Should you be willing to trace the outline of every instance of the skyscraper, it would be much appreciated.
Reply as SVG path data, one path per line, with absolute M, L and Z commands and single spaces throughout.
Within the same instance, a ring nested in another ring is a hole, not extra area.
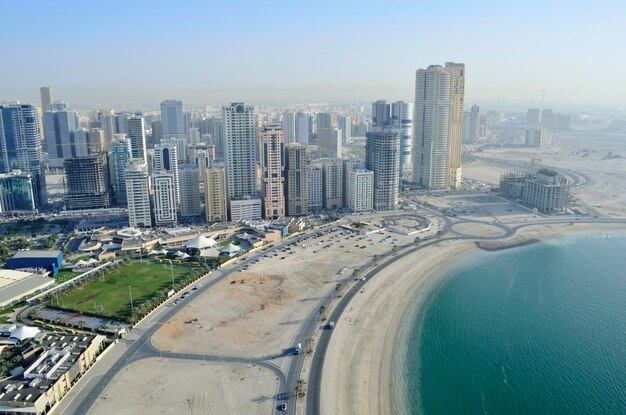
M 12 172 L 0 174 L 0 212 L 4 213 L 11 212 L 31 212 L 36 210 L 36 201 L 33 189 L 33 178 L 31 174 L 26 172 L 22 172 L 19 170 L 13 170 Z
M 309 166 L 307 177 L 307 189 L 308 207 L 309 211 L 315 211 L 319 210 L 323 208 L 323 175 L 321 167 L 317 166 Z
M 317 134 L 318 144 L 318 151 L 321 157 L 341 158 L 342 154 L 342 132 L 336 128 L 323 128 L 318 130 Z
M 262 189 L 264 216 L 267 219 L 274 219 L 285 216 L 284 174 L 283 170 L 284 150 L 283 129 L 278 125 L 266 125 L 262 127 L 260 135 L 262 156 Z
M 175 189 L 175 179 L 173 174 L 162 171 L 155 173 L 152 177 L 154 204 L 153 202 L 155 226 L 164 226 L 175 225 L 177 222 L 177 205 Z
M 102 129 L 90 129 L 80 128 L 71 133 L 71 139 L 73 144 L 75 156 L 78 157 L 82 157 L 101 152 L 105 150 L 104 137 Z
M 72 139 L 72 133 L 78 129 L 78 118 L 76 113 L 67 109 L 66 104 L 61 102 L 57 102 L 47 105 L 48 110 L 44 112 L 43 116 L 44 130 L 44 137 L 50 165 L 54 167 L 62 167 L 64 159 L 76 156 L 76 154 Z
M 197 165 L 191 164 L 182 164 L 179 169 L 179 182 L 180 204 L 180 216 L 185 218 L 196 217 L 201 214 L 200 197 L 199 170 Z
M 332 128 L 332 115 L 326 112 L 322 112 L 317 114 L 316 119 L 316 131 L 318 132 L 322 129 L 328 129 Z
M 227 198 L 225 172 L 224 166 L 218 165 L 213 165 L 205 171 L 205 212 L 207 222 L 220 222 L 227 221 Z
M 324 209 L 339 209 L 343 207 L 343 164 L 341 159 L 325 159 L 322 164 L 323 172 L 323 187 Z
M 308 145 L 309 143 L 309 133 L 311 128 L 310 123 L 310 116 L 307 114 L 301 112 L 297 112 L 295 117 L 296 141 L 301 144 Z
M 111 150 L 109 160 L 111 169 L 111 181 L 116 203 L 121 204 L 127 203 L 126 186 L 126 166 L 131 157 L 131 149 L 130 142 L 125 134 L 119 134 L 114 137 L 111 146 Z
M 412 166 L 413 126 L 413 103 L 407 103 L 403 101 L 398 101 L 391 104 L 391 122 L 394 127 L 397 128 L 400 135 L 400 174 L 406 173 L 410 173 Z
M 348 171 L 348 187 L 346 191 L 347 195 L 347 207 L 355 212 L 368 211 L 373 210 L 373 186 L 374 174 L 372 171 L 360 169 Z
M 466 128 L 466 133 L 467 143 L 476 143 L 480 135 L 480 110 L 478 105 L 472 105 L 469 114 L 469 122 Z
M 432 65 L 425 69 L 418 69 L 416 73 L 416 83 L 414 112 L 413 181 L 426 189 L 445 189 L 449 188 L 450 132 L 450 124 L 452 105 L 452 74 L 448 72 L 440 65 Z
M 164 138 L 175 137 L 181 137 L 186 136 L 182 104 L 182 101 L 174 100 L 164 100 L 161 104 L 161 116 L 163 136 Z
M 180 202 L 180 190 L 178 152 L 176 144 L 170 139 L 165 139 L 159 144 L 154 146 L 154 169 L 157 173 L 163 171 L 174 174 L 176 199 Z
M 150 204 L 150 179 L 148 175 L 146 162 L 142 159 L 130 159 L 127 164 L 125 174 L 126 191 L 128 208 L 129 226 L 134 227 L 152 227 L 152 222 Z
M 341 130 L 342 134 L 342 140 L 344 144 L 346 144 L 351 140 L 352 124 L 352 117 L 348 115 L 347 116 L 343 116 L 339 118 L 339 129 Z
M 445 70 L 451 74 L 451 99 L 452 103 L 450 115 L 449 128 L 449 187 L 453 189 L 457 189 L 461 187 L 462 179 L 461 146 L 462 142 L 462 129 L 464 102 L 465 68 L 464 64 L 460 63 L 445 62 Z
M 531 108 L 527 110 L 526 117 L 526 123 L 532 126 L 536 126 L 539 125 L 541 112 L 539 108 Z
M 18 169 L 25 173 L 31 173 L 33 180 L 33 190 L 35 197 L 37 210 L 48 203 L 44 166 L 42 162 L 42 150 L 38 115 L 37 110 L 33 105 L 0 105 L 0 173 L 8 173 L 13 170 Z
M 390 105 L 387 101 L 383 100 L 379 100 L 372 103 L 372 129 L 379 129 L 390 125 L 391 121 L 391 109 Z
M 69 158 L 64 160 L 65 176 L 65 191 L 64 200 L 67 210 L 95 209 L 108 208 L 111 202 L 109 170 L 106 153 L 99 153 L 81 157 Z
M 47 109 L 49 104 L 53 103 L 53 99 L 51 89 L 48 85 L 40 87 L 41 109 L 44 113 Z
M 247 106 L 242 103 L 233 103 L 229 106 L 224 106 L 223 111 L 225 138 L 225 160 L 227 187 L 228 196 L 231 201 L 244 198 L 257 199 L 256 172 L 256 115 L 253 106 Z
M 158 120 L 157 121 L 153 121 L 151 124 L 152 138 L 152 145 L 160 144 L 161 141 L 163 137 L 162 121 Z
M 308 214 L 308 198 L 307 173 L 308 169 L 307 158 L 307 147 L 301 144 L 298 143 L 294 144 L 290 144 L 285 147 L 285 172 L 286 214 L 289 216 L 300 216 Z
M 283 114 L 283 119 L 282 121 L 284 137 L 284 142 L 288 143 L 292 143 L 296 142 L 296 114 L 290 111 L 284 111 Z
M 380 211 L 393 210 L 397 209 L 399 193 L 400 171 L 400 135 L 396 129 L 383 129 L 379 131 L 368 132 L 366 136 L 366 168 L 374 172 L 373 197 L 373 205 L 375 210 Z
M 143 117 L 135 115 L 127 118 L 127 135 L 131 145 L 131 154 L 133 159 L 141 159 L 147 163 L 146 152 L 145 126 Z

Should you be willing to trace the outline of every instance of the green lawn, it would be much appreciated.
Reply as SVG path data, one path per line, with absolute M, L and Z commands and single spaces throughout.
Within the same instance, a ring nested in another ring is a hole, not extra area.
M 133 304 L 136 309 L 142 302 L 152 297 L 159 290 L 171 288 L 172 272 L 169 265 L 158 264 L 146 262 L 133 262 L 105 276 L 104 281 L 100 279 L 59 298 L 59 306 L 63 308 L 107 316 L 128 321 L 131 317 L 131 312 L 129 286 L 132 287 Z M 191 271 L 187 267 L 172 266 L 175 280 Z
M 54 278 L 57 283 L 61 283 L 69 280 L 81 274 L 80 272 L 74 272 L 69 269 L 61 269 Z

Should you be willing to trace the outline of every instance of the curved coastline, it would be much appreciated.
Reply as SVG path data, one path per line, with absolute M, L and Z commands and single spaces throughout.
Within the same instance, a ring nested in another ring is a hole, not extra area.
M 408 338 L 416 318 L 422 318 L 428 300 L 439 283 L 449 274 L 450 266 L 457 264 L 461 256 L 482 251 L 472 240 L 452 240 L 428 247 L 380 270 L 376 278 L 367 285 L 366 292 L 353 299 L 337 324 L 324 364 L 324 378 L 321 391 L 321 413 L 370 414 L 407 414 L 404 363 L 408 346 Z M 576 234 L 588 234 L 596 232 L 626 232 L 624 225 L 608 230 L 606 225 L 595 224 L 580 226 L 559 225 L 546 227 L 533 225 L 519 231 L 516 235 L 543 240 Z

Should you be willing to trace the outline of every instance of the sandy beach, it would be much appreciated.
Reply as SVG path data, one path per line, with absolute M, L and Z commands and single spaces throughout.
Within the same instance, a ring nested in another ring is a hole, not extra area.
M 403 414 L 403 401 L 396 386 L 404 381 L 398 371 L 405 340 L 414 318 L 432 291 L 445 275 L 440 269 L 479 249 L 471 241 L 449 241 L 425 248 L 385 268 L 368 284 L 365 292 L 353 299 L 337 325 L 331 340 L 324 364 L 322 388 L 321 413 L 326 414 L 338 413 L 345 414 Z M 626 232 L 626 225 L 574 224 L 532 226 L 519 232 L 517 237 L 535 238 L 543 240 L 573 234 L 608 232 Z

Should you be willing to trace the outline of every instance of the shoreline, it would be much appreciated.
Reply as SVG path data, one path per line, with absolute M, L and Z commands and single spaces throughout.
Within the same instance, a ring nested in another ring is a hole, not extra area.
M 566 225 L 532 226 L 520 230 L 515 236 L 507 240 L 497 241 L 498 249 L 486 249 L 477 245 L 475 240 L 465 240 L 445 241 L 419 251 L 402 260 L 381 269 L 375 279 L 368 284 L 364 294 L 355 297 L 339 320 L 332 337 L 324 364 L 324 378 L 321 391 L 321 413 L 372 414 L 409 414 L 405 386 L 404 360 L 409 346 L 408 338 L 417 318 L 424 318 L 425 305 L 436 287 L 449 273 L 450 266 L 466 255 L 518 247 L 520 239 L 536 243 L 551 239 L 581 234 L 593 234 L 597 232 L 626 233 L 625 225 L 615 225 L 615 229 L 608 229 L 607 224 L 581 224 L 577 226 Z

